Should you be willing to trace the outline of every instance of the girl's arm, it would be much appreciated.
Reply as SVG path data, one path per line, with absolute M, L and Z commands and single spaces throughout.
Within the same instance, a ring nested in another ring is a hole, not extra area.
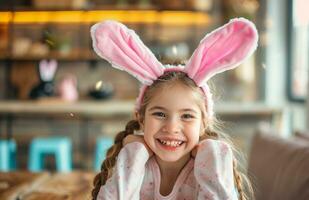
M 195 160 L 194 170 L 194 174 L 199 186 L 198 191 L 198 199 L 221 200 L 236 200 L 238 199 L 236 190 L 235 190 L 233 170 L 233 154 L 231 149 L 229 145 L 223 142 L 218 140 L 207 139 L 200 142 Z
M 116 165 L 115 166 L 112 177 L 107 180 L 105 185 L 101 186 L 99 193 L 97 197 L 98 200 L 105 200 L 116 199 L 120 200 L 131 199 L 140 199 L 139 195 L 143 180 L 145 171 L 145 164 L 149 158 L 149 154 L 145 145 L 139 142 L 131 142 L 133 143 L 126 144 L 121 150 L 118 156 Z

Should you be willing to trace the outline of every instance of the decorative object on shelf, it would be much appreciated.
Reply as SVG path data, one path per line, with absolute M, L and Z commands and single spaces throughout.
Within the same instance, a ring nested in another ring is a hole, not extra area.
M 170 1 L 162 0 L 153 0 L 154 4 L 159 6 L 160 9 L 168 9 L 177 10 L 184 9 L 186 7 L 187 1 L 188 0 L 183 1 L 175 0 L 168 0 Z
M 50 60 L 49 62 L 46 60 L 42 60 L 41 62 L 40 60 L 39 67 L 40 83 L 33 88 L 30 93 L 30 98 L 35 99 L 42 97 L 49 97 L 54 95 L 54 85 L 53 81 L 54 77 L 57 67 L 57 61 L 55 60 Z
M 49 49 L 47 45 L 40 42 L 33 42 L 29 50 L 29 54 L 32 56 L 41 58 L 42 57 L 47 56 L 49 53 Z
M 33 42 L 30 38 L 24 37 L 19 37 L 14 39 L 12 47 L 12 53 L 13 57 L 34 56 L 32 57 L 43 57 L 49 54 L 49 49 L 47 45 L 40 42 Z
M 168 9 L 177 10 L 186 10 L 191 9 L 201 11 L 208 11 L 212 9 L 213 5 L 213 0 L 181 0 L 183 1 L 175 0 L 166 1 L 162 0 L 152 0 L 153 4 L 158 5 L 161 9 L 165 9 L 170 10 Z
M 12 46 L 12 52 L 13 56 L 22 56 L 27 54 L 31 46 L 32 41 L 28 38 L 24 37 L 17 37 L 15 38 L 14 38 Z
M 259 7 L 259 1 L 257 0 L 222 0 L 223 12 L 226 19 L 225 18 L 226 22 L 228 19 L 238 16 L 237 17 L 241 16 L 251 20 L 254 20 L 256 14 Z
M 114 91 L 113 87 L 111 83 L 103 83 L 103 81 L 98 81 L 93 89 L 89 91 L 89 96 L 93 97 L 95 99 L 107 99 L 112 97 L 114 93 Z
M 77 78 L 72 74 L 65 74 L 63 78 L 61 80 L 58 86 L 57 87 L 57 93 L 60 97 L 62 99 L 66 101 L 75 101 L 78 99 L 77 82 Z
M 147 0 L 117 0 L 116 3 L 116 5 L 121 6 L 138 5 L 137 4 L 144 1 L 149 1 Z
M 206 11 L 210 11 L 212 9 L 213 5 L 213 0 L 191 0 L 192 2 L 192 8 L 197 9 L 195 10 Z M 190 3 L 190 0 L 189 1 Z
M 69 8 L 73 8 L 77 9 L 80 8 L 84 8 L 87 2 L 86 0 L 57 0 L 59 1 L 51 0 L 32 0 L 32 4 L 37 8 L 44 9 L 58 9 Z
M 139 6 L 140 8 L 144 8 L 151 7 L 151 0 L 117 0 L 116 3 L 117 1 L 117 6 L 122 7 L 133 6 L 131 5 L 135 6 Z
M 53 32 L 48 29 L 44 31 L 43 36 L 43 41 L 48 45 L 50 50 L 53 51 L 57 52 L 58 54 L 62 56 L 66 56 L 70 54 L 72 50 L 72 42 L 70 38 L 64 34 L 61 35 Z

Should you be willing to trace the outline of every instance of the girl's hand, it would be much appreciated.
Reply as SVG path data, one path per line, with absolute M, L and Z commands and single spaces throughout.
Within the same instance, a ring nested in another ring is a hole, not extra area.
M 139 142 L 143 144 L 146 148 L 149 154 L 149 158 L 150 157 L 154 154 L 153 153 L 146 143 L 145 142 L 145 141 L 142 135 L 133 135 L 131 134 L 127 136 L 123 139 L 122 143 L 124 147 L 127 144 L 134 142 Z
M 193 149 L 191 152 L 191 157 L 194 158 L 195 158 L 197 153 L 199 144 L 197 144 Z
M 191 152 L 191 157 L 195 158 L 198 151 L 198 148 L 200 143 L 201 142 L 209 137 L 207 135 L 203 135 L 201 136 L 200 137 L 200 142 L 193 148 Z

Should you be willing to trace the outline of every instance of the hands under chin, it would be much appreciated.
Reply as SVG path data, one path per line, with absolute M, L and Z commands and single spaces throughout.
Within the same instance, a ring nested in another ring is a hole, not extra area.
M 198 144 L 192 149 L 191 153 L 191 157 L 194 158 L 195 158 L 197 153 L 199 144 Z
M 206 135 L 202 135 L 201 137 L 200 135 L 200 140 L 198 144 L 192 149 L 191 153 L 191 157 L 194 158 L 195 158 L 198 151 L 199 146 L 202 141 L 209 138 L 210 137 Z
M 153 153 L 146 143 L 143 136 L 141 135 L 133 135 L 131 134 L 127 136 L 123 139 L 122 143 L 124 147 L 127 144 L 134 142 L 139 142 L 143 144 L 146 148 L 149 154 L 149 158 L 150 157 L 154 154 Z

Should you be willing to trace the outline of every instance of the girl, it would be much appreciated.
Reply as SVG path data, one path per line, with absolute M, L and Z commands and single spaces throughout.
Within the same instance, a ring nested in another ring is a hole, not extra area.
M 242 186 L 240 173 L 236 169 L 236 162 L 230 146 L 214 129 L 215 121 L 212 98 L 209 88 L 206 82 L 217 73 L 234 68 L 255 51 L 257 44 L 257 32 L 254 25 L 250 21 L 241 18 L 232 20 L 227 24 L 206 36 L 201 42 L 185 66 L 163 66 L 140 40 L 134 32 L 118 22 L 108 21 L 94 25 L 91 29 L 94 49 L 98 55 L 107 60 L 116 68 L 126 71 L 143 83 L 136 105 L 136 120 L 129 121 L 125 129 L 116 136 L 114 145 L 108 150 L 106 159 L 102 164 L 101 171 L 94 179 L 93 199 L 148 200 L 157 199 L 212 199 L 216 200 L 231 199 L 246 199 Z

